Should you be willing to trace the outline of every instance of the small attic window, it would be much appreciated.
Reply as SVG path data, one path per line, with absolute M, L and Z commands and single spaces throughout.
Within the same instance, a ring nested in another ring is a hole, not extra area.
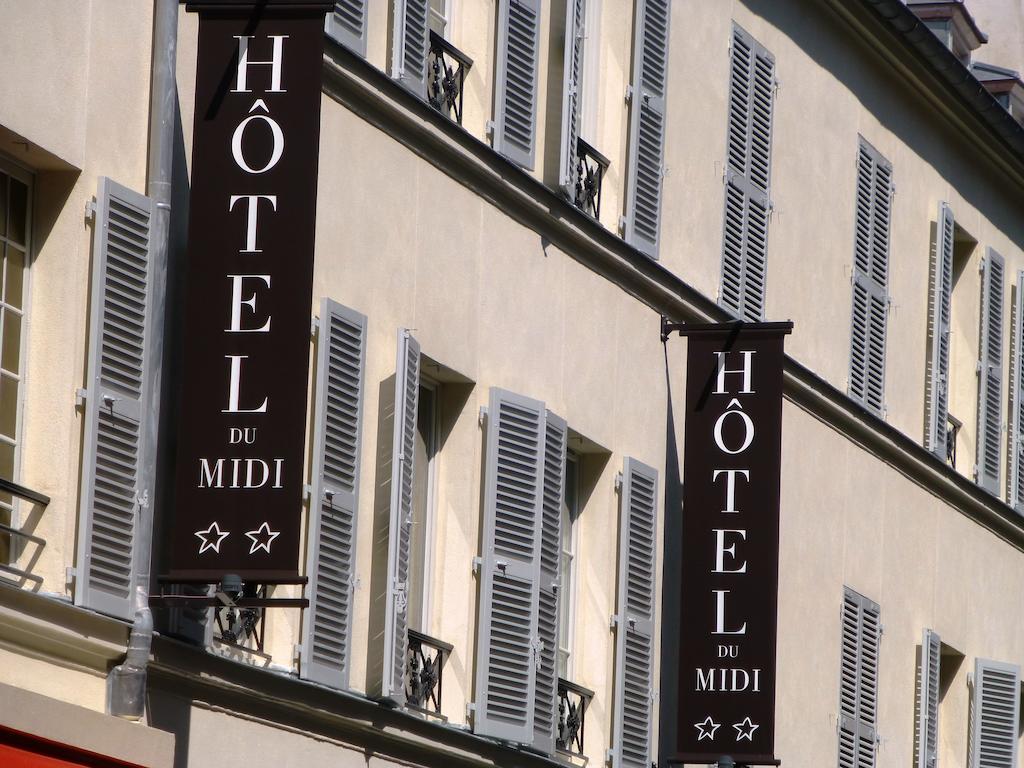
M 989 92 L 1011 115 L 1019 123 L 1024 124 L 1024 82 L 1016 71 L 980 62 L 974 62 L 971 67 L 972 73 Z
M 972 52 L 987 42 L 988 38 L 977 26 L 962 0 L 932 0 L 925 2 L 917 2 L 910 0 L 905 4 L 943 43 L 965 66 L 969 66 Z

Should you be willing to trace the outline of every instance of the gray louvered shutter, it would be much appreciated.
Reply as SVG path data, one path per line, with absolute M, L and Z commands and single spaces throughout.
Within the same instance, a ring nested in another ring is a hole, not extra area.
M 926 628 L 923 633 L 920 662 L 918 670 L 918 690 L 916 736 L 916 768 L 936 768 L 938 744 L 938 699 L 940 679 L 941 651 L 941 643 L 938 633 Z
M 929 317 L 929 354 L 927 374 L 927 421 L 926 448 L 945 462 L 947 457 L 949 343 L 951 312 L 952 269 L 954 237 L 954 217 L 951 209 L 946 203 L 942 203 L 939 212 L 932 265 Z
M 979 658 L 976 662 L 971 709 L 970 768 L 1016 768 L 1020 689 L 1020 670 L 1018 666 Z
M 408 647 L 408 613 L 407 608 L 410 573 L 413 500 L 414 459 L 417 430 L 418 397 L 420 378 L 420 345 L 406 329 L 399 332 L 396 369 L 393 447 L 391 472 L 387 599 L 385 618 L 383 688 L 382 695 L 398 703 L 405 702 L 405 678 Z
M 476 733 L 523 744 L 533 743 L 536 676 L 538 664 L 537 618 L 539 595 L 539 548 L 545 445 L 545 411 L 543 403 L 492 387 L 487 416 L 487 435 L 478 637 L 473 728 Z
M 1024 510 L 1024 346 L 1024 291 L 1024 270 L 1017 274 L 1012 344 L 1010 395 L 1010 426 L 1008 436 L 1008 503 L 1019 512 Z
M 559 569 L 561 554 L 561 519 L 564 497 L 567 433 L 566 422 L 548 410 L 546 415 L 543 481 L 542 514 L 540 531 L 539 570 L 538 636 L 540 657 L 535 676 L 534 737 L 532 747 L 546 755 L 555 751 L 555 731 L 558 709 L 558 681 L 557 666 L 559 631 L 559 601 L 561 597 L 559 586 Z
M 335 0 L 334 11 L 326 16 L 326 33 L 339 43 L 349 48 L 361 56 L 365 58 L 367 41 L 367 0 Z
M 428 15 L 428 0 L 394 0 L 394 25 L 392 75 L 407 88 L 421 98 L 425 98 L 428 64 L 429 40 Z
M 773 101 L 775 92 L 774 57 L 745 31 L 734 24 L 731 51 L 723 243 L 722 282 L 719 303 L 745 321 L 759 321 L 764 319 L 766 290 L 768 231 L 771 204 L 769 190 Z
M 627 193 L 624 235 L 627 242 L 652 257 L 657 257 L 659 241 L 663 165 L 669 43 L 670 0 L 637 0 L 634 24 L 633 75 L 631 90 L 629 154 L 627 164 Z
M 1003 298 L 1004 291 L 1005 265 L 1003 257 L 989 247 L 983 266 L 979 342 L 978 385 L 978 412 L 976 479 L 979 485 L 995 494 L 999 494 L 1002 421 L 1002 388 Z
M 300 673 L 303 678 L 340 688 L 347 688 L 350 663 L 352 594 L 354 587 L 355 550 L 367 318 L 325 297 L 321 306 L 317 347 L 316 389 L 312 440 L 313 448 L 306 564 L 308 606 L 304 622 Z
M 575 200 L 577 177 L 577 148 L 579 132 L 580 108 L 580 93 L 583 61 L 585 0 L 567 0 L 564 52 L 562 117 L 559 184 L 571 200 Z
M 879 648 L 881 631 L 879 605 L 849 589 L 845 589 L 841 621 L 841 661 L 838 768 L 874 768 L 877 741 L 876 720 Z
M 862 139 L 859 146 L 855 221 L 852 322 L 849 395 L 880 415 L 884 415 L 884 392 L 887 318 L 888 310 L 888 277 L 890 210 L 893 186 L 891 165 L 872 147 Z
M 497 60 L 495 91 L 495 119 L 492 127 L 494 149 L 515 163 L 530 171 L 535 165 L 537 82 L 539 58 L 541 0 L 499 0 Z
M 128 620 L 135 614 L 133 565 L 137 552 L 135 534 L 141 509 L 139 501 L 150 490 L 140 487 L 140 419 L 145 408 L 146 374 L 143 362 L 151 301 L 150 246 L 151 200 L 102 176 L 97 190 L 94 227 L 89 346 L 75 592 L 75 604 Z
M 619 563 L 617 609 L 614 624 L 616 630 L 612 748 L 611 768 L 650 768 L 652 760 L 652 708 L 654 653 L 655 542 L 657 503 L 657 471 L 631 458 L 626 458 L 622 474 L 620 501 Z

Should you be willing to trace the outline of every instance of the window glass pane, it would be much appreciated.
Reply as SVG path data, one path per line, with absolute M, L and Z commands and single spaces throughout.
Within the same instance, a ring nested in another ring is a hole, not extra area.
M 24 245 L 26 241 L 27 231 L 27 186 L 18 180 L 10 178 L 10 196 L 8 237 L 18 243 Z
M 414 452 L 413 505 L 413 516 L 408 599 L 408 620 L 410 628 L 426 631 L 423 613 L 424 593 L 426 582 L 426 540 L 429 506 L 432 492 L 430 464 L 434 451 L 435 390 L 421 386 L 418 397 L 417 430 Z
M 559 600 L 559 675 L 564 678 L 568 678 L 569 662 L 571 647 L 574 594 L 573 573 L 573 561 L 575 554 L 575 522 L 579 514 L 578 503 L 578 472 L 579 460 L 575 454 L 569 454 L 566 459 L 565 478 L 565 490 L 563 500 L 561 528 L 561 553 L 559 582 L 561 586 Z
M 15 373 L 19 373 L 20 340 L 21 328 L 21 317 L 9 309 L 2 309 L 2 338 L 0 338 L 0 368 Z
M 0 434 L 14 441 L 17 419 L 18 380 L 0 374 Z M 13 447 L 12 447 L 10 468 L 11 474 L 3 475 L 13 480 Z M 4 467 L 0 464 L 0 476 Z
M 7 208 L 8 186 L 8 176 L 0 172 L 0 236 L 6 236 L 7 232 Z
M 11 246 L 7 246 L 5 278 L 4 283 L 4 302 L 12 306 L 21 309 L 23 300 L 23 291 L 25 264 L 25 252 Z

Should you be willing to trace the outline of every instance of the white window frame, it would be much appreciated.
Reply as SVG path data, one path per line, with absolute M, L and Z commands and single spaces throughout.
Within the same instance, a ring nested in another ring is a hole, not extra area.
M 443 386 L 437 381 L 426 376 L 421 373 L 419 387 L 431 391 L 433 398 L 429 442 L 426 447 L 428 459 L 426 469 L 427 486 L 423 528 L 422 591 L 418 597 L 420 602 L 421 626 L 413 628 L 430 635 L 435 634 L 430 631 L 432 614 L 432 583 L 434 559 L 434 537 L 436 521 L 437 481 L 437 462 L 439 451 L 440 411 L 439 397 Z M 423 399 L 419 399 L 418 408 L 422 406 Z M 417 412 L 417 430 L 420 415 Z M 418 535 L 414 528 L 413 537 Z
M 437 20 L 443 23 L 443 29 L 441 36 L 446 40 L 452 42 L 452 27 L 454 16 L 454 5 L 457 0 L 440 0 L 444 8 L 443 14 L 438 14 L 433 7 L 434 0 L 428 0 L 428 19 L 427 23 L 428 29 L 433 29 L 432 24 Z
M 583 61 L 581 75 L 581 85 L 579 93 L 579 118 L 578 135 L 591 145 L 597 147 L 598 121 L 600 95 L 599 86 L 602 81 L 600 69 L 600 44 L 601 16 L 603 0 L 587 0 L 584 12 L 584 30 Z
M 32 265 L 34 261 L 33 243 L 34 197 L 34 173 L 0 155 L 0 172 L 25 184 L 27 188 L 26 197 L 26 229 L 24 247 L 25 259 L 22 289 L 22 305 L 20 310 L 12 310 L 21 314 L 21 323 L 19 346 L 19 372 L 10 376 L 18 382 L 15 422 L 13 471 L 10 479 L 14 482 L 20 482 L 23 451 L 24 403 L 27 386 L 28 350 L 27 346 L 32 288 Z M 16 528 L 20 526 L 19 509 L 19 500 L 15 497 L 12 501 L 10 525 Z M 17 549 L 12 537 L 10 550 L 12 561 L 16 559 Z M 0 246 L 6 247 L 9 238 L 0 235 Z M 0 341 L 2 338 L 2 315 L 0 315 Z M 10 204 L 9 188 L 6 205 Z M 0 305 L 7 307 L 0 298 Z M 0 258 L 0 269 L 4 263 Z

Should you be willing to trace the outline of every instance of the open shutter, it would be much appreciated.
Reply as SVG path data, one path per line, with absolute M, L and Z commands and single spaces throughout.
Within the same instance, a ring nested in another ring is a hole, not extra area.
M 658 254 L 662 186 L 667 83 L 670 9 L 670 0 L 637 0 L 634 23 L 633 74 L 631 88 L 629 154 L 627 164 L 627 193 L 624 235 L 627 242 L 653 258 Z
M 366 54 L 367 34 L 366 22 L 367 10 L 367 0 L 335 0 L 334 11 L 326 16 L 326 33 L 339 43 L 349 48 L 364 58 Z
M 979 658 L 976 662 L 971 711 L 970 768 L 1016 768 L 1017 734 L 1020 692 L 1020 671 L 1018 666 Z
M 483 546 L 480 576 L 480 600 L 473 727 L 476 733 L 523 744 L 533 743 L 536 676 L 538 663 L 537 620 L 539 596 L 539 546 L 545 447 L 545 411 L 543 403 L 492 387 L 487 418 L 486 470 L 484 492 Z
M 418 397 L 420 377 L 420 345 L 407 330 L 401 330 L 399 336 L 395 383 L 395 401 L 388 552 L 388 570 L 383 683 L 382 695 L 398 703 L 405 702 L 405 679 L 408 644 L 408 613 L 407 609 L 413 513 L 413 489 L 415 444 L 417 431 Z
M 1003 301 L 1005 270 L 1004 258 L 989 247 L 983 266 L 981 293 L 981 314 L 979 340 L 978 389 L 978 415 L 976 481 L 984 488 L 995 494 L 999 494 L 1002 421 L 1002 388 Z
M 838 768 L 874 768 L 877 737 L 876 722 L 879 650 L 881 630 L 879 605 L 851 590 L 845 588 L 841 621 L 841 666 L 839 724 L 839 745 Z
M 657 471 L 631 458 L 624 462 L 620 493 L 620 517 L 617 613 L 614 618 L 616 634 L 614 682 L 615 692 L 611 757 L 611 768 L 650 768 L 652 760 L 652 708 L 654 653 L 655 538 L 657 506 Z
M 768 227 L 771 204 L 769 194 L 772 117 L 775 86 L 774 57 L 741 28 L 734 25 L 731 49 L 723 244 L 722 283 L 719 303 L 745 321 L 759 321 L 764 319 L 766 290 Z
M 537 78 L 539 53 L 541 0 L 499 0 L 497 60 L 495 91 L 495 117 L 493 127 L 493 146 L 496 151 L 528 170 L 532 170 L 534 165 L 536 134 Z
M 939 212 L 932 265 L 929 317 L 929 338 L 930 342 L 927 375 L 927 422 L 926 447 L 944 462 L 947 458 L 949 342 L 951 311 L 952 270 L 954 235 L 954 217 L 951 209 L 946 203 L 942 203 Z
M 137 543 L 135 539 L 142 493 L 150 491 L 139 487 L 140 423 L 147 374 L 143 363 L 152 292 L 150 270 L 150 225 L 153 201 L 104 177 L 99 182 L 95 208 L 89 346 L 75 592 L 75 604 L 128 620 L 134 615 L 133 568 Z
M 1012 345 L 1010 396 L 1010 427 L 1008 437 L 1008 503 L 1019 512 L 1024 511 L 1024 353 L 1024 336 L 1024 271 L 1020 271 L 1017 276 Z
M 858 156 L 853 283 L 853 298 L 849 395 L 880 415 L 884 413 L 885 349 L 888 306 L 888 276 L 890 211 L 892 192 L 892 166 L 872 147 L 861 139 Z
M 916 768 L 936 768 L 937 760 L 938 702 L 941 656 L 941 642 L 938 634 L 930 629 L 925 629 L 923 635 L 919 668 L 916 741 Z
M 429 40 L 428 23 L 428 0 L 394 0 L 394 24 L 392 74 L 400 83 L 421 98 L 425 98 L 428 63 Z
M 585 0 L 567 0 L 564 51 L 562 117 L 559 184 L 571 200 L 575 200 L 577 179 L 576 162 L 579 131 L 580 90 L 583 60 Z
M 347 688 L 350 665 L 351 605 L 353 586 L 360 458 L 360 437 L 364 390 L 364 370 L 367 317 L 326 298 L 321 307 L 317 348 L 316 394 L 312 441 L 313 454 L 306 564 L 308 607 L 303 629 L 301 677 L 336 687 Z
M 539 662 L 536 669 L 535 680 L 534 733 L 533 748 L 545 754 L 554 753 L 558 702 L 558 679 L 557 668 L 559 629 L 559 601 L 562 597 L 559 582 L 559 569 L 561 554 L 561 520 L 564 498 L 567 434 L 565 421 L 549 411 L 546 416 L 543 481 L 542 514 L 540 533 L 539 563 L 540 571 L 538 617 Z

